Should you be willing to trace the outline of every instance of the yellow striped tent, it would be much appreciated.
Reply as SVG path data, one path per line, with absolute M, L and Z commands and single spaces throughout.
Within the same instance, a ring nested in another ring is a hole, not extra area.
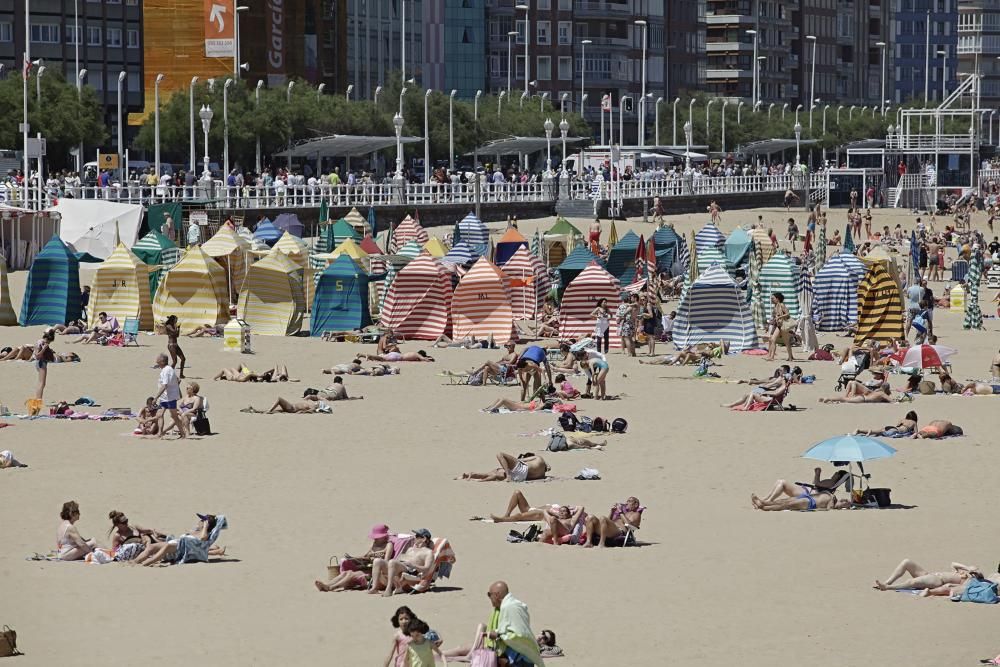
M 301 330 L 305 309 L 302 274 L 302 269 L 287 255 L 275 248 L 270 254 L 250 267 L 239 300 L 239 313 L 256 334 L 281 336 L 294 334 Z
M 373 233 L 372 232 L 371 226 L 366 218 L 358 211 L 356 207 L 353 207 L 343 219 L 348 223 L 362 236 Z
M 0 252 L 0 326 L 14 326 L 18 324 L 18 320 L 17 315 L 12 306 L 7 274 L 7 266 L 5 258 L 2 252 Z
M 250 244 L 227 225 L 223 225 L 214 236 L 201 246 L 205 254 L 215 259 L 224 268 L 232 301 L 239 293 L 246 274 L 246 269 L 248 261 L 247 256 L 251 248 Z
M 106 312 L 108 316 L 116 318 L 122 323 L 128 318 L 139 318 L 139 329 L 148 331 L 153 329 L 153 316 L 149 285 L 149 266 L 140 260 L 120 242 L 108 258 L 97 266 L 94 276 L 89 308 L 92 313 Z
M 200 246 L 191 246 L 179 262 L 161 278 L 153 303 L 153 314 L 156 321 L 161 323 L 171 314 L 178 316 L 178 325 L 182 333 L 190 333 L 204 324 L 216 325 L 228 322 L 229 316 L 226 272 L 219 263 L 206 254 Z
M 858 287 L 858 322 L 854 345 L 859 345 L 867 339 L 885 340 L 890 341 L 904 337 L 904 321 L 903 310 L 898 286 L 882 263 L 873 263 Z
M 897 261 L 882 245 L 876 245 L 870 250 L 866 256 L 860 258 L 867 268 L 877 263 L 881 264 L 893 278 L 899 290 L 901 303 L 905 308 L 905 297 L 903 291 L 901 275 Z
M 301 268 L 308 266 L 309 260 L 309 245 L 304 241 L 286 230 L 273 247 L 287 256 Z

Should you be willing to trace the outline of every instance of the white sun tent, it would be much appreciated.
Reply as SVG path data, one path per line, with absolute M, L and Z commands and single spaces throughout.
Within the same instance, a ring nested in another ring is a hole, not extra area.
M 95 200 L 61 199 L 57 205 L 51 209 L 60 214 L 60 238 L 77 253 L 87 253 L 98 259 L 107 259 L 116 247 L 116 232 L 127 249 L 136 243 L 144 208 L 138 204 L 125 204 Z

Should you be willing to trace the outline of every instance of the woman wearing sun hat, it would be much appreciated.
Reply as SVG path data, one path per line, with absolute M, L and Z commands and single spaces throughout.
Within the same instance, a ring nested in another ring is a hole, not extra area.
M 389 561 L 408 547 L 412 537 L 403 538 L 390 532 L 387 524 L 375 524 L 371 529 L 367 537 L 372 540 L 372 545 L 366 553 L 359 557 L 346 556 L 340 563 L 340 573 L 325 584 L 317 579 L 314 583 L 320 592 L 334 592 L 352 589 L 368 589 L 372 562 L 376 558 L 383 558 Z

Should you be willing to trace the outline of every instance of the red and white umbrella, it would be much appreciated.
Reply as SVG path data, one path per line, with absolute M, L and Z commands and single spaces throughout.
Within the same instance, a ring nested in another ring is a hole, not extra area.
M 898 362 L 900 366 L 912 368 L 936 368 L 944 366 L 952 355 L 956 354 L 957 350 L 943 346 L 924 344 L 907 348 L 904 353 L 897 353 L 894 357 Z

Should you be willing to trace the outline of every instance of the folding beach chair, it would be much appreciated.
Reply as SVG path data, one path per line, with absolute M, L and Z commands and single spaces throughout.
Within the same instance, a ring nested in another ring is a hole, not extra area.
M 124 342 L 123 346 L 128 346 L 130 343 L 139 346 L 137 339 L 139 331 L 139 318 L 126 318 L 122 331 Z
M 401 584 L 403 590 L 412 593 L 422 593 L 431 589 L 439 577 L 449 578 L 455 560 L 455 555 L 447 538 L 433 538 L 433 554 L 434 566 L 430 574 L 423 578 L 413 575 L 403 574 Z

